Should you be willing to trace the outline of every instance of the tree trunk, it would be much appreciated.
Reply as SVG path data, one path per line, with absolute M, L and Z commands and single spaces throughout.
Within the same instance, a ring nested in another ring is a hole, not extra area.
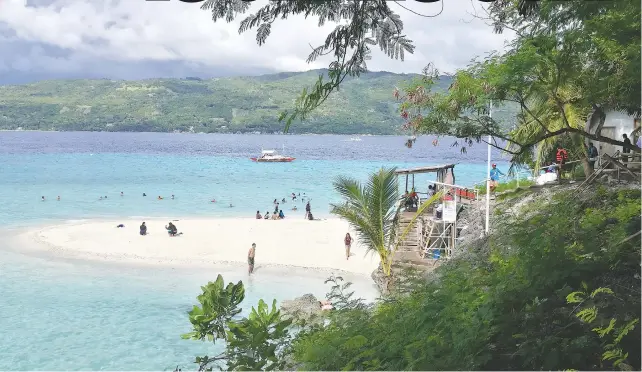
M 589 161 L 587 157 L 583 157 L 581 160 L 581 162 L 584 172 L 585 178 L 588 178 L 594 171 L 593 166 L 592 168 Z

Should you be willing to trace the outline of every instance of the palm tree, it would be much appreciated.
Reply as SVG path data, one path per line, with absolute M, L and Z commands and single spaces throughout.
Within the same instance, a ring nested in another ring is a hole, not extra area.
M 379 255 L 384 276 L 390 277 L 394 253 L 401 242 L 409 231 L 417 218 L 431 202 L 440 196 L 436 195 L 427 202 L 422 204 L 408 226 L 397 240 L 397 224 L 401 205 L 396 205 L 400 198 L 395 168 L 387 169 L 381 168 L 380 170 L 370 175 L 366 184 L 362 185 L 356 180 L 340 176 L 334 181 L 334 187 L 344 199 L 344 203 L 339 205 L 332 204 L 332 213 L 348 221 L 357 232 L 361 241 L 364 242 L 369 252 L 375 251 Z
M 524 112 L 518 116 L 518 124 L 509 136 L 519 142 L 529 142 L 534 139 L 545 135 L 547 130 L 553 132 L 563 128 L 567 125 L 581 130 L 585 127 L 586 110 L 575 105 L 567 103 L 562 106 L 562 110 L 553 99 L 544 95 L 533 95 L 528 101 L 530 112 Z M 570 157 L 581 159 L 586 175 L 590 174 L 590 169 L 582 136 L 575 134 L 567 134 L 562 136 L 550 137 L 541 141 L 520 155 L 513 158 L 511 167 L 531 163 L 537 171 L 547 162 L 553 160 L 557 146 L 564 143 L 569 151 Z M 567 89 L 560 89 L 562 95 L 570 95 L 563 93 Z M 507 148 L 512 149 L 513 145 L 508 143 Z

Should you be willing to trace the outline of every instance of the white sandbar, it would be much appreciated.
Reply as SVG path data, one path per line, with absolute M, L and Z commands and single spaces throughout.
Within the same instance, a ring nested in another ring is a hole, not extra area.
M 164 227 L 170 220 L 146 219 L 149 234 L 145 237 L 139 234 L 140 220 L 89 221 L 52 226 L 31 230 L 22 235 L 23 242 L 57 254 L 102 261 L 125 261 L 157 265 L 188 265 L 201 266 L 216 263 L 246 263 L 248 250 L 256 242 L 256 269 L 263 265 L 283 265 L 322 269 L 332 269 L 368 275 L 378 266 L 378 256 L 366 252 L 347 222 L 339 219 L 308 221 L 302 218 L 278 220 L 260 220 L 244 218 L 224 218 L 220 219 L 181 219 L 173 223 L 183 235 L 176 237 L 169 237 Z M 350 259 L 346 260 L 343 239 L 346 232 L 350 232 L 354 240 Z M 120 223 L 126 224 L 124 228 L 115 228 Z

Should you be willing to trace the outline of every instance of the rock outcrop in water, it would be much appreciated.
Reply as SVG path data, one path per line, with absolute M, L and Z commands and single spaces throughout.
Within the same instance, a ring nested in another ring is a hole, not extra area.
M 321 315 L 322 310 L 319 304 L 319 300 L 312 294 L 306 294 L 292 300 L 283 301 L 280 308 L 284 316 L 293 318 L 298 321 L 309 321 L 314 319 Z

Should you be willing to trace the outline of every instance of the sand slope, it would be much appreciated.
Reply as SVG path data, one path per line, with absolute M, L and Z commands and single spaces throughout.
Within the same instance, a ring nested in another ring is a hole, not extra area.
M 55 253 L 68 254 L 83 258 L 110 261 L 126 261 L 158 265 L 206 265 L 218 262 L 235 262 L 246 263 L 247 252 L 253 242 L 257 244 L 256 269 L 264 265 L 289 265 L 312 268 L 333 269 L 362 274 L 369 274 L 378 266 L 378 256 L 369 254 L 364 256 L 365 250 L 358 242 L 356 235 L 345 221 L 334 219 L 308 221 L 301 218 L 275 221 L 243 218 L 226 218 L 222 219 L 181 219 L 174 223 L 183 236 L 169 238 L 164 227 L 169 220 L 146 220 L 149 236 L 139 236 L 140 221 L 128 220 L 73 223 L 36 229 L 28 232 L 25 236 L 29 241 L 42 248 Z M 345 259 L 343 237 L 348 230 L 355 239 L 350 260 Z M 120 223 L 124 223 L 126 228 L 115 228 Z

